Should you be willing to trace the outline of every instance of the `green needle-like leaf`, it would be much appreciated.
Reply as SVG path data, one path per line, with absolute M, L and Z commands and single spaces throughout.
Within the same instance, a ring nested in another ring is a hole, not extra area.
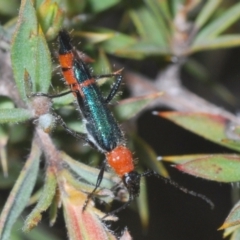
M 92 184 L 96 184 L 97 178 L 99 173 L 99 169 L 95 168 L 89 166 L 79 162 L 73 159 L 63 152 L 61 154 L 63 161 L 65 161 L 71 169 L 73 171 L 80 176 Z M 105 172 L 104 175 L 104 177 L 101 184 L 101 187 L 104 187 L 109 189 L 115 185 L 116 183 L 112 177 L 113 175 L 109 173 Z
M 127 35 L 114 31 L 107 31 L 108 35 L 109 34 L 111 33 L 111 37 L 108 37 L 107 40 L 104 41 L 99 44 L 103 49 L 105 51 L 108 53 L 112 54 L 116 54 L 118 56 L 124 56 L 125 50 L 125 48 L 129 48 L 137 42 L 137 40 L 133 37 Z M 106 31 L 105 29 L 104 31 Z
M 233 143 L 228 141 L 224 140 L 227 139 L 226 132 L 227 125 L 229 121 L 229 120 L 219 115 L 216 115 L 204 113 L 197 113 L 175 112 L 163 112 L 157 113 L 156 111 L 156 115 L 158 115 L 172 121 L 176 124 L 177 124 L 186 129 L 207 139 L 216 143 L 235 150 L 239 151 L 239 146 L 236 146 L 236 144 L 231 144 Z
M 195 26 L 199 29 L 205 24 L 212 15 L 222 1 L 223 0 L 207 0 L 203 8 L 200 12 L 195 22 Z
M 131 46 L 127 46 L 125 49 L 121 49 L 120 54 L 121 52 L 121 55 L 126 57 L 129 58 L 142 59 L 148 56 L 152 56 L 169 55 L 171 54 L 170 49 L 163 46 L 159 46 L 158 44 L 148 41 L 139 41 Z
M 141 181 L 140 189 L 141 189 L 139 197 L 138 196 L 137 201 L 138 209 L 139 213 L 143 228 L 146 229 L 148 228 L 149 222 L 149 215 L 148 198 L 147 187 L 145 178 L 142 178 Z
M 158 4 L 160 9 L 162 13 L 166 20 L 167 18 L 168 22 L 172 21 L 172 18 L 171 13 L 169 7 L 168 0 L 160 0 L 162 1 L 157 1 L 157 5 Z M 155 2 L 155 0 L 150 0 L 153 2 Z
M 0 220 L 0 240 L 9 240 L 11 229 L 16 220 L 19 216 L 27 204 L 31 194 L 36 181 L 38 171 L 41 152 L 39 148 L 37 143 L 34 141 L 32 145 L 31 153 L 22 170 L 13 188 L 3 209 L 1 213 Z
M 177 165 L 176 168 L 182 171 L 195 176 L 214 181 L 221 182 L 239 182 L 240 180 L 240 157 L 239 155 L 221 154 L 214 154 L 212 155 L 206 155 L 202 157 L 194 159 L 191 160 L 182 164 Z
M 51 74 L 51 62 L 50 53 L 48 49 L 47 44 L 44 37 L 40 27 L 37 21 L 36 13 L 31 0 L 23 0 L 20 7 L 19 18 L 17 26 L 12 42 L 11 57 L 14 75 L 15 80 L 22 99 L 27 102 L 28 100 L 25 87 L 24 77 L 26 72 L 28 72 L 32 81 L 33 92 L 39 91 L 40 92 L 47 92 L 50 84 Z
M 170 20 L 169 10 L 166 1 L 162 1 L 149 0 L 145 1 L 146 6 L 146 10 L 148 6 L 149 7 L 149 11 L 153 16 L 154 17 L 163 36 L 164 39 L 164 36 L 167 40 L 170 36 L 170 35 L 173 25 L 166 21 L 166 17 Z M 163 9 L 160 7 L 164 7 Z
M 155 93 L 144 96 L 131 98 L 130 99 L 122 100 L 118 105 L 114 107 L 114 111 L 116 114 L 116 115 L 120 121 L 124 121 L 133 117 L 137 114 L 139 113 L 149 104 L 155 99 L 162 95 L 161 91 L 160 93 Z
M 27 218 L 24 225 L 23 230 L 24 231 L 29 231 L 33 228 L 38 224 L 42 217 L 42 212 L 47 210 L 48 208 L 51 204 L 56 191 L 57 181 L 56 182 L 56 177 L 51 167 L 48 167 L 46 174 L 46 181 L 42 192 L 38 202 L 37 204 L 31 213 Z
M 232 234 L 231 238 L 229 239 L 232 240 L 236 240 L 240 239 L 240 226 L 238 225 L 234 225 L 236 226 L 227 227 L 229 228 L 224 229 L 223 238 L 225 238 L 231 235 Z
M 59 196 L 57 192 L 56 191 L 54 198 L 50 207 L 49 214 L 49 222 L 50 226 L 53 226 L 55 223 L 57 218 L 58 208 L 58 202 L 59 198 L 58 200 Z
M 200 41 L 196 42 L 191 46 L 190 51 L 191 53 L 204 50 L 210 50 L 224 48 L 230 48 L 235 47 L 240 45 L 240 34 L 233 34 L 231 35 L 225 35 L 217 37 L 213 39 L 204 39 Z
M 0 109 L 0 122 L 1 124 L 6 123 L 17 123 L 25 121 L 31 119 L 33 117 L 31 112 L 30 111 L 26 109 L 16 108 L 12 108 L 10 109 Z
M 230 213 L 226 219 L 224 223 L 219 229 L 220 230 L 234 226 L 239 225 L 240 225 L 240 202 L 238 202 L 233 208 Z M 238 235 L 240 234 L 239 232 Z
M 219 35 L 240 18 L 240 3 L 236 3 L 238 4 L 233 5 L 230 9 L 226 10 L 223 14 L 212 22 L 207 25 L 196 37 L 194 44 L 198 43 L 198 44 L 203 41 L 206 41 L 206 39 L 213 39 Z
M 167 31 L 163 23 L 164 22 L 158 22 L 155 16 L 149 9 L 144 6 L 135 9 L 131 9 L 129 13 L 136 27 L 138 32 L 142 39 L 143 40 L 147 40 L 150 42 L 157 44 L 161 47 L 169 48 L 168 47 L 167 35 L 166 33 Z
M 238 225 L 234 227 L 236 227 L 236 229 L 232 235 L 230 239 L 231 240 L 239 240 L 240 238 L 240 228 L 239 230 L 240 226 Z
M 119 3 L 121 1 L 119 0 L 100 0 L 102 1 L 96 0 L 88 0 L 88 3 L 93 12 L 95 12 L 95 13 L 103 11 Z

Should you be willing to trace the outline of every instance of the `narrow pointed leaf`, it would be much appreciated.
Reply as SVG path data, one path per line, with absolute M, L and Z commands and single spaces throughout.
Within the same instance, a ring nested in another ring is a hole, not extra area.
M 225 35 L 217 37 L 212 39 L 208 39 L 206 38 L 201 41 L 193 43 L 193 44 L 190 49 L 190 51 L 191 53 L 204 50 L 210 50 L 222 48 L 229 48 L 236 47 L 240 45 L 240 34 L 233 34 L 231 35 Z
M 121 49 L 121 54 L 124 55 L 129 58 L 143 59 L 144 58 L 147 56 L 153 56 L 166 55 L 170 55 L 171 53 L 170 49 L 165 47 L 163 47 L 149 41 L 140 41 L 130 46 L 125 48 L 126 49 Z
M 240 238 L 240 228 L 239 230 L 240 226 L 238 225 L 237 224 L 238 229 L 235 230 L 232 235 L 230 239 L 231 240 L 239 240 Z
M 91 167 L 82 163 L 78 161 L 73 159 L 67 155 L 63 152 L 61 152 L 61 155 L 64 162 L 66 162 L 71 169 L 80 176 L 86 180 L 90 183 L 95 185 L 96 183 L 99 172 L 99 169 Z M 114 186 L 116 185 L 116 183 L 112 177 L 113 175 L 109 173 L 105 172 L 104 175 L 104 177 L 101 184 L 101 187 L 104 187 L 110 189 Z
M 234 23 L 240 18 L 240 3 L 236 3 L 238 4 L 235 4 L 230 8 L 228 10 L 224 11 L 224 13 L 212 22 L 207 25 L 196 37 L 195 41 L 193 42 L 198 43 L 204 41 L 206 41 L 206 39 L 212 39 L 219 35 Z
M 116 115 L 120 121 L 125 121 L 133 117 L 137 114 L 139 113 L 149 104 L 155 99 L 162 95 L 162 92 L 158 93 L 155 93 L 139 97 L 129 98 L 131 99 L 122 100 L 118 105 L 114 107 L 114 111 L 116 114 Z
M 55 224 L 57 217 L 58 210 L 58 206 L 60 199 L 59 193 L 58 189 L 55 193 L 55 195 L 52 203 L 50 207 L 49 215 L 50 221 L 49 219 L 50 226 L 53 226 Z
M 236 226 L 229 227 L 225 229 L 224 228 L 223 238 L 225 238 L 231 235 L 233 236 L 231 236 L 230 240 L 238 240 L 240 236 L 239 234 L 240 234 L 240 225 L 234 225 Z M 238 238 L 235 238 L 233 235 L 239 236 Z
M 3 173 L 3 176 L 6 178 L 8 178 L 8 169 L 7 154 L 7 150 L 6 146 L 2 146 L 0 149 L 0 157 L 1 165 Z
M 8 169 L 7 152 L 7 145 L 9 137 L 8 130 L 2 126 L 0 124 L 0 163 L 2 168 L 3 174 L 3 176 L 7 178 L 8 176 Z M 1 178 L 1 174 L 0 176 Z
M 163 47 L 168 48 L 167 34 L 166 34 L 160 30 L 165 28 L 163 22 L 158 22 L 155 17 L 153 13 L 147 8 L 143 5 L 137 8 L 132 8 L 129 13 L 131 18 L 135 25 L 140 36 L 141 36 L 142 40 L 148 40 L 151 42 Z M 165 32 L 167 31 L 166 29 Z
M 88 0 L 88 3 L 91 9 L 94 13 L 100 12 L 106 10 L 111 7 L 121 2 L 119 1 L 121 0 L 106 0 L 102 1 L 96 0 Z
M 64 17 L 63 11 L 56 2 L 45 0 L 46 1 L 42 1 L 41 5 L 37 8 L 37 13 L 40 24 L 42 29 L 48 40 L 52 40 L 55 38 L 62 26 L 62 24 Z
M 92 64 L 92 66 L 94 70 L 95 74 L 99 75 L 105 73 L 112 72 L 112 62 L 111 64 L 105 52 L 101 49 L 100 48 L 98 56 L 97 61 Z M 98 84 L 101 85 L 102 81 L 99 83 L 100 80 L 103 80 L 104 83 L 105 78 L 103 79 L 99 79 Z M 109 78 L 106 78 L 107 82 L 109 82 Z M 113 77 L 112 79 L 114 79 Z
M 218 229 L 220 230 L 230 227 L 238 225 L 240 225 L 240 202 L 238 202 L 233 208 L 224 222 L 224 224 Z
M 27 204 L 36 181 L 39 166 L 40 156 L 41 152 L 35 140 L 32 145 L 31 153 L 24 166 L 13 188 L 3 209 L 1 213 L 0 220 L 0 240 L 9 240 L 11 229 L 16 220 L 24 209 Z
M 142 178 L 141 181 L 140 189 L 141 189 L 139 197 L 137 199 L 138 210 L 141 221 L 142 227 L 146 230 L 148 228 L 149 222 L 149 213 L 148 200 L 147 187 L 145 178 Z
M 40 197 L 42 192 L 42 188 L 41 188 L 35 192 L 33 193 L 28 202 L 28 206 L 30 206 L 37 203 Z
M 153 114 L 155 114 L 165 118 L 172 121 L 182 127 L 209 140 L 234 150 L 239 150 L 239 148 L 223 140 L 227 138 L 226 133 L 227 125 L 229 121 L 229 120 L 219 115 L 216 115 L 204 113 L 191 113 L 181 112 L 183 113 L 177 112 L 161 112 L 157 113 L 157 112 Z
M 96 182 L 93 184 L 86 183 L 86 181 L 84 180 L 78 180 L 80 179 L 76 178 L 76 174 L 72 174 L 68 171 L 66 170 L 62 170 L 61 173 L 71 186 L 85 193 L 91 193 L 95 187 L 96 183 Z M 116 183 L 110 188 L 104 188 L 102 184 L 101 185 L 97 190 L 94 195 L 98 198 L 99 198 L 106 203 L 111 203 L 113 200 L 115 195 L 113 193 L 110 189 L 112 189 L 112 187 L 119 183 L 120 180 L 118 179 L 119 180 L 114 182 Z M 81 175 L 78 177 L 82 177 Z
M 89 43 L 99 43 L 99 46 L 106 52 L 117 56 L 136 59 L 141 59 L 145 56 L 147 56 L 151 53 L 155 55 L 166 54 L 170 52 L 167 48 L 152 42 L 148 40 L 150 39 L 144 40 L 138 40 L 134 37 L 115 31 L 111 31 L 107 29 L 101 29 L 101 31 L 97 33 L 95 32 L 78 32 L 74 33 L 74 35 L 83 37 L 87 39 Z
M 91 32 L 81 31 L 76 31 L 72 34 L 74 34 L 74 36 L 78 36 L 86 39 L 88 43 L 93 44 L 99 43 L 105 41 L 106 41 L 114 37 L 116 37 L 115 36 L 114 32 L 106 29 L 103 30 L 99 32 L 94 32 L 96 31 Z
M 195 22 L 196 27 L 199 29 L 207 22 L 212 15 L 217 9 L 219 5 L 222 1 L 223 0 L 207 0 L 205 4 L 201 11 L 200 12 Z
M 163 1 L 158 1 L 157 4 L 159 5 L 163 15 L 165 18 L 166 19 L 169 21 L 167 22 L 171 21 L 172 18 L 171 13 L 169 7 L 168 0 L 161 0 Z M 155 2 L 154 0 L 152 1 Z
M 236 240 L 240 239 L 240 229 L 239 229 L 235 231 L 231 237 L 230 240 Z
M 33 2 L 30 0 L 22 0 L 19 15 L 19 19 L 17 25 L 12 41 L 11 57 L 15 81 L 16 81 L 18 89 L 22 98 L 26 101 L 28 101 L 26 94 L 24 79 L 25 72 L 27 71 L 31 77 L 33 89 L 34 92 L 38 91 L 42 92 L 46 92 L 50 84 L 51 74 L 51 60 L 49 51 L 44 37 L 40 27 L 38 24 L 35 10 L 33 6 Z
M 0 123 L 16 123 L 23 122 L 32 118 L 33 117 L 31 112 L 29 110 L 25 109 L 18 108 L 14 108 L 12 109 L 0 109 Z
M 42 217 L 42 212 L 46 211 L 49 207 L 51 204 L 56 191 L 57 184 L 56 179 L 56 177 L 52 168 L 50 167 L 49 166 L 46 172 L 46 178 L 43 190 L 40 196 L 39 200 L 37 204 L 33 210 L 27 218 L 24 224 L 23 231 L 29 231 L 33 228 L 38 224 Z
M 161 1 L 161 4 L 159 1 L 151 0 L 147 0 L 149 1 L 145 1 L 146 6 L 145 9 L 149 8 L 148 12 L 153 16 L 156 21 L 161 32 L 164 38 L 169 39 L 170 35 L 173 25 L 167 22 L 165 17 L 167 16 L 169 21 L 170 19 L 170 15 L 168 7 L 166 3 L 166 1 Z M 164 9 L 160 8 L 163 7 L 164 7 Z
M 103 29 L 103 31 L 107 31 L 107 33 L 112 34 L 112 37 L 104 41 L 99 44 L 106 52 L 111 54 L 115 54 L 118 56 L 122 56 L 122 50 L 124 54 L 125 48 L 130 47 L 138 41 L 134 38 L 122 33 L 114 31 L 108 31 L 105 29 Z
M 238 155 L 222 154 L 213 154 L 215 155 L 210 155 L 200 158 L 194 159 L 185 163 L 177 165 L 176 164 L 176 168 L 179 170 L 195 176 L 214 181 L 223 182 L 239 182 L 240 180 L 240 156 Z

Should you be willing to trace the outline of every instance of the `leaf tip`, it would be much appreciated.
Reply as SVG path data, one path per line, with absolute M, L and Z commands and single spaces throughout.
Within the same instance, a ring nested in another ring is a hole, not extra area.
M 224 223 L 217 229 L 218 231 L 223 230 L 231 226 L 227 223 Z
M 180 164 L 176 165 L 170 165 L 173 167 L 179 170 L 180 171 L 184 172 L 184 169 L 183 164 Z
M 162 112 L 154 111 L 154 114 L 152 115 L 156 115 L 164 118 L 168 118 L 168 117 L 171 112 L 166 111 Z
M 41 220 L 42 219 L 42 215 L 41 214 L 37 214 L 34 218 L 30 219 L 27 218 L 24 225 L 22 229 L 24 232 L 28 232 L 32 230 L 32 229 L 36 227 Z

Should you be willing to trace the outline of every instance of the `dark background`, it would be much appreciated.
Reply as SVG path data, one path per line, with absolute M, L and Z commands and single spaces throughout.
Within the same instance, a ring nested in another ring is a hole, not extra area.
M 176 170 L 168 164 L 165 164 L 169 171 L 171 178 L 181 185 L 198 193 L 204 194 L 215 203 L 215 207 L 212 211 L 209 205 L 201 199 L 184 193 L 161 180 L 150 176 L 147 180 L 149 194 L 150 218 L 149 228 L 146 232 L 138 230 L 141 228 L 137 214 L 129 210 L 121 213 L 122 221 L 126 223 L 134 239 L 155 239 L 178 240 L 218 240 L 222 239 L 223 231 L 216 230 L 223 224 L 233 205 L 231 194 L 232 191 L 238 191 L 237 185 L 223 184 L 205 180 L 184 174 Z M 183 69 L 182 74 L 182 79 L 184 86 L 213 103 L 235 113 L 238 113 L 240 82 L 239 62 L 240 48 L 226 50 L 210 51 L 193 56 L 195 60 L 199 61 L 206 69 L 211 80 L 203 84 Z M 138 129 L 140 136 L 144 138 L 153 148 L 159 156 L 170 155 L 178 155 L 202 153 L 233 153 L 233 151 L 210 142 L 183 129 L 164 119 L 152 115 L 150 109 L 141 115 L 138 122 Z M 232 105 L 223 100 L 214 90 L 214 85 L 218 83 L 225 87 L 236 97 L 237 101 L 235 105 Z M 156 110 L 163 111 L 172 109 L 160 108 Z M 150 71 L 150 76 L 154 70 Z

